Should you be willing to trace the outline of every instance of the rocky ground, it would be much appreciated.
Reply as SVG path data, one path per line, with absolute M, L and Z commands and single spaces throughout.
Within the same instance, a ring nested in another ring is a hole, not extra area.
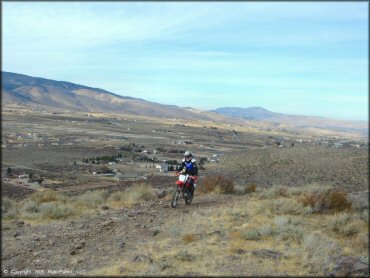
M 2 261 L 2 270 L 12 271 L 31 270 L 34 275 L 43 274 L 48 274 L 48 270 L 61 270 L 72 271 L 76 274 L 85 272 L 87 274 L 93 270 L 107 265 L 120 258 L 125 258 L 133 261 L 138 260 L 144 260 L 143 251 L 137 247 L 139 243 L 153 240 L 156 235 L 156 231 L 160 229 L 168 219 L 175 218 L 180 215 L 186 218 L 191 218 L 196 213 L 207 207 L 217 206 L 228 201 L 232 196 L 220 195 L 203 195 L 194 199 L 193 205 L 187 206 L 181 203 L 178 209 L 170 208 L 170 202 L 159 200 L 144 202 L 133 207 L 113 210 L 103 205 L 97 215 L 67 221 L 36 225 L 26 224 L 21 221 L 13 221 L 11 229 L 3 231 L 2 244 L 3 248 Z M 36 274 L 35 270 L 42 271 Z
M 301 208 L 291 208 L 292 199 L 278 196 L 270 200 L 259 193 L 243 195 L 198 194 L 191 205 L 186 207 L 182 199 L 178 208 L 174 209 L 170 207 L 170 195 L 164 198 L 141 202 L 131 207 L 113 209 L 104 204 L 90 214 L 61 221 L 54 221 L 42 224 L 25 223 L 18 220 L 8 222 L 2 236 L 2 273 L 9 275 L 47 276 L 118 275 L 179 275 L 192 276 L 215 275 L 269 275 L 273 273 L 280 275 L 358 275 L 362 276 L 368 272 L 368 261 L 362 237 L 348 237 L 343 240 L 329 227 L 328 217 L 334 219 L 335 215 L 322 216 L 302 214 Z M 268 232 L 269 223 L 281 221 L 290 214 L 287 226 L 298 230 L 285 230 L 292 234 L 276 234 Z M 318 237 L 326 246 L 307 247 L 301 240 L 304 232 Z M 259 238 L 251 234 L 244 234 L 254 227 L 259 227 L 260 231 L 265 230 L 266 237 Z M 291 207 L 283 212 L 269 205 L 278 201 L 281 207 Z M 366 235 L 364 222 L 360 222 L 360 235 Z M 308 247 L 319 252 L 312 257 L 307 255 L 310 251 Z M 323 260 L 328 265 L 321 266 Z

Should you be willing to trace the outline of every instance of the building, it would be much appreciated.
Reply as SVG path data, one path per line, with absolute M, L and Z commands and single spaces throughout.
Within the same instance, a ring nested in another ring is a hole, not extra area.
M 168 172 L 168 164 L 167 163 L 164 163 L 159 165 L 160 167 L 159 168 L 159 172 L 164 173 Z M 156 168 L 158 168 L 157 166 Z

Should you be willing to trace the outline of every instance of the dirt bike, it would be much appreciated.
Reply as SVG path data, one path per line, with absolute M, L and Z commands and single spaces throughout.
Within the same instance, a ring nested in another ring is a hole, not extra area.
M 177 176 L 179 176 L 179 180 L 176 182 L 177 186 L 177 188 L 175 192 L 174 193 L 172 200 L 171 205 L 173 208 L 177 207 L 179 198 L 185 198 L 185 202 L 188 206 L 192 201 L 194 192 L 191 191 L 191 179 L 196 180 L 196 177 L 192 176 L 188 174 L 184 174 L 176 173 Z

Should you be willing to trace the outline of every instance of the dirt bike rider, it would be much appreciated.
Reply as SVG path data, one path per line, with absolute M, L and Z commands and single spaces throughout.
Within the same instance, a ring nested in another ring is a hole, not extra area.
M 190 182 L 191 186 L 191 194 L 194 195 L 194 191 L 196 187 L 195 181 L 196 179 L 197 181 L 198 175 L 198 170 L 197 166 L 196 161 L 193 157 L 191 151 L 187 150 L 184 154 L 184 159 L 183 159 L 181 164 L 178 169 L 178 172 L 184 174 L 188 174 L 195 177 L 195 180 L 192 178 Z

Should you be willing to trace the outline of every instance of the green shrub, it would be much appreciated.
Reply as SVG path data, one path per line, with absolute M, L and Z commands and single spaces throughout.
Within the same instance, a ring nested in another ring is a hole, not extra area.
M 321 275 L 328 271 L 330 264 L 333 264 L 336 258 L 340 253 L 341 251 L 338 245 L 334 241 L 318 232 L 314 232 L 309 234 L 305 234 L 302 240 L 302 243 L 305 254 L 304 255 L 304 260 L 309 263 L 308 265 L 310 266 L 312 274 Z
M 287 197 L 288 195 L 288 187 L 286 186 L 273 185 L 272 187 L 263 191 L 260 196 L 263 198 L 269 199 L 273 199 L 279 197 Z
M 3 197 L 2 200 L 2 213 L 6 213 L 7 212 L 11 209 L 15 207 L 16 204 L 15 201 L 7 197 Z
M 39 207 L 37 203 L 31 199 L 32 200 L 26 200 L 22 207 L 23 210 L 28 213 L 38 213 L 39 211 Z
M 239 195 L 244 195 L 246 194 L 245 187 L 238 185 L 237 184 L 234 188 L 234 194 Z
M 302 203 L 298 203 L 294 201 L 285 199 L 278 199 L 272 201 L 268 203 L 267 207 L 271 210 L 272 213 L 277 214 L 281 214 L 302 215 L 306 215 L 311 213 L 312 209 L 308 207 L 303 207 Z
M 232 210 L 233 211 L 229 211 L 228 213 L 231 217 L 233 221 L 237 221 L 244 220 L 244 221 L 249 218 L 248 214 L 245 212 L 240 211 L 236 211 Z
M 13 206 L 14 207 L 10 207 L 6 212 L 2 214 L 3 219 L 14 219 L 18 217 L 18 211 L 17 207 Z
M 12 226 L 8 223 L 2 223 L 2 230 L 4 231 L 13 229 L 12 228 Z
M 241 237 L 246 240 L 258 240 L 262 237 L 261 236 L 260 232 L 258 228 L 255 228 L 251 229 L 241 232 Z
M 300 241 L 302 238 L 304 233 L 304 229 L 302 227 L 292 224 L 288 224 L 284 226 L 280 226 L 276 231 L 277 238 L 280 240 L 295 241 Z
M 40 217 L 44 219 L 44 218 L 55 219 L 59 219 L 63 218 L 63 219 L 74 214 L 74 210 L 72 206 L 71 205 L 59 204 L 55 202 L 51 202 L 47 203 L 41 203 L 39 209 L 40 213 Z
M 341 228 L 339 231 L 340 232 L 345 236 L 350 237 L 354 236 L 360 233 L 361 231 L 360 226 L 359 226 L 357 221 L 355 221 Z
M 265 224 L 259 228 L 258 231 L 261 237 L 268 237 L 273 235 L 274 233 L 274 229 L 269 225 Z
M 195 256 L 193 255 L 188 253 L 188 251 L 184 250 L 180 250 L 175 256 L 175 257 L 177 260 L 190 262 L 195 260 Z
M 368 209 L 369 207 L 369 199 L 368 192 L 366 193 L 361 193 L 363 194 L 357 193 L 349 194 L 348 197 L 349 202 L 350 202 L 353 209 L 358 212 L 361 212 Z
M 362 212 L 360 216 L 360 220 L 361 219 L 366 222 L 370 221 L 369 220 L 369 210 L 367 209 L 363 211 Z
M 279 216 L 280 217 L 275 217 L 274 221 L 277 227 L 274 233 L 279 240 L 300 241 L 302 238 L 304 233 L 304 229 L 300 226 L 300 222 L 289 217 Z
M 180 236 L 181 235 L 182 235 L 183 230 L 183 226 L 181 226 L 181 223 L 174 223 L 174 225 L 169 226 L 168 231 L 171 236 L 171 237 L 175 238 Z
M 291 219 L 290 221 L 290 218 L 283 216 L 278 216 L 276 217 L 275 217 L 274 221 L 277 226 L 279 227 L 284 226 L 290 223 Z
M 290 196 L 294 196 L 301 195 L 303 192 L 304 194 L 304 188 L 302 187 L 289 187 L 288 192 L 288 193 Z
M 329 226 L 331 230 L 339 234 L 346 236 L 352 236 L 356 235 L 361 232 L 360 228 L 362 223 L 361 222 L 360 217 L 356 214 L 350 214 L 345 212 L 343 213 L 335 214 L 329 221 Z

